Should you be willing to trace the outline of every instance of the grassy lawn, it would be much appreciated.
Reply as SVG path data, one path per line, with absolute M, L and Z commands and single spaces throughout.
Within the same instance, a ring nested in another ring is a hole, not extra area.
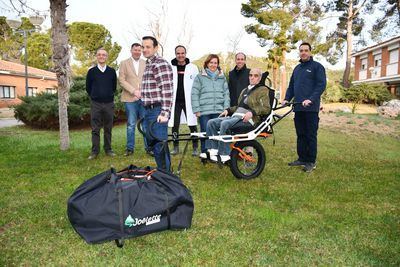
M 370 133 L 361 134 L 343 133 L 327 127 L 321 127 L 319 134 L 318 170 L 310 174 L 303 173 L 300 168 L 289 168 L 286 162 L 295 159 L 295 135 L 292 120 L 287 118 L 276 126 L 276 145 L 272 146 L 272 140 L 261 140 L 267 154 L 267 165 L 261 177 L 248 181 L 236 180 L 227 167 L 221 168 L 211 164 L 204 166 L 198 160 L 187 155 L 183 165 L 182 179 L 192 192 L 195 203 L 195 211 L 192 228 L 186 231 L 168 231 L 127 240 L 123 249 L 117 248 L 113 242 L 97 245 L 88 245 L 74 232 L 66 216 L 66 201 L 75 188 L 85 180 L 113 165 L 119 169 L 131 163 L 142 166 L 150 165 L 154 166 L 153 159 L 143 153 L 141 138 L 137 139 L 137 148 L 133 157 L 128 159 L 122 156 L 125 142 L 125 129 L 123 125 L 116 127 L 113 132 L 113 145 L 118 157 L 110 159 L 102 155 L 95 161 L 86 160 L 90 150 L 90 130 L 71 131 L 72 148 L 64 153 L 58 149 L 58 132 L 32 130 L 24 127 L 2 128 L 0 132 L 0 266 L 19 265 L 122 265 L 284 265 L 299 266 L 317 265 L 400 266 L 400 141 L 395 137 Z M 174 167 L 179 160 L 174 157 Z

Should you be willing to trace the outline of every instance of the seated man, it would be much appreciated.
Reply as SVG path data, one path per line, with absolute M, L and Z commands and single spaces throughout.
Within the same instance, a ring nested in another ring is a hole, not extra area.
M 206 131 L 207 136 L 213 136 L 218 135 L 227 135 L 229 129 L 239 121 L 253 125 L 260 122 L 260 116 L 269 114 L 271 110 L 269 95 L 269 89 L 265 86 L 260 84 L 261 77 L 262 73 L 261 70 L 256 68 L 257 69 L 251 69 L 249 76 L 250 85 L 247 88 L 243 89 L 238 99 L 238 106 L 231 107 L 223 111 L 218 118 L 212 119 L 208 121 Z M 230 143 L 214 140 L 206 140 L 206 147 L 210 156 L 210 159 L 214 161 L 218 161 L 217 155 L 220 155 L 220 159 L 223 163 L 230 160 Z M 207 153 L 201 153 L 200 158 L 207 158 Z

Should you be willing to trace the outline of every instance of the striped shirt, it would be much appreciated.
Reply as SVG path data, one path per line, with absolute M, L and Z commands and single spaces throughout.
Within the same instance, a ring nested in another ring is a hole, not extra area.
M 154 56 L 146 60 L 146 65 L 142 79 L 141 96 L 144 106 L 148 106 L 154 104 L 161 104 L 161 111 L 160 115 L 165 117 L 169 117 L 172 104 L 173 84 L 173 75 L 172 68 L 168 62 L 164 59 L 158 56 Z

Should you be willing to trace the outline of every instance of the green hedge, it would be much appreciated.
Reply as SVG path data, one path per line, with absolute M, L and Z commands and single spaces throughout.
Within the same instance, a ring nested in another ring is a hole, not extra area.
M 332 103 L 339 102 L 343 100 L 343 88 L 340 84 L 336 83 L 328 83 L 327 87 L 323 94 L 322 95 L 322 99 L 324 103 Z
M 389 90 L 387 88 L 384 84 L 375 83 L 371 84 L 367 83 L 361 83 L 352 86 L 349 88 L 343 91 L 343 96 L 344 100 L 349 102 L 366 103 L 378 105 L 382 104 L 385 101 L 391 100 L 394 96 L 390 94 Z
M 58 94 L 39 93 L 36 97 L 28 96 L 18 97 L 23 101 L 21 104 L 14 106 L 15 118 L 23 122 L 27 125 L 35 128 L 52 129 L 59 129 L 58 106 Z M 85 77 L 78 77 L 73 79 L 73 84 L 70 90 L 70 100 L 68 108 L 69 128 L 76 128 L 90 125 L 90 100 L 85 89 Z M 123 103 L 120 102 L 120 97 L 121 89 L 118 84 L 117 93 L 115 97 L 115 115 L 114 122 L 125 120 L 125 113 Z
M 322 98 L 325 103 L 340 102 L 352 102 L 373 104 L 378 105 L 393 98 L 386 86 L 383 84 L 376 83 L 372 84 L 366 83 L 362 83 L 354 85 L 347 89 L 343 87 L 337 83 L 328 83 L 328 85 L 322 96 Z

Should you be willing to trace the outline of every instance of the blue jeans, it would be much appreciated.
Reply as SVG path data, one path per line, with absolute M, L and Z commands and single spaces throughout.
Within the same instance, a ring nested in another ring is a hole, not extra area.
M 134 151 L 135 147 L 135 134 L 136 120 L 144 118 L 145 109 L 144 108 L 142 100 L 138 100 L 134 102 L 125 102 L 125 108 L 127 119 L 127 142 L 126 149 L 132 151 Z M 145 148 L 147 151 L 148 147 L 147 142 L 145 137 L 143 137 L 144 141 Z M 143 125 L 143 131 L 146 132 L 146 128 L 144 124 Z
M 206 132 L 207 126 L 207 122 L 211 119 L 218 118 L 219 114 L 209 114 L 207 115 L 202 115 L 199 117 L 200 129 L 201 132 Z M 201 142 L 201 152 L 206 152 L 205 140 L 202 139 Z
M 147 129 L 146 133 L 146 137 L 149 148 L 153 151 L 157 166 L 158 169 L 162 169 L 170 172 L 170 155 L 167 142 L 164 147 L 164 142 L 158 142 L 150 136 L 149 131 Z M 161 111 L 161 106 L 157 107 L 145 109 L 144 126 L 149 130 L 151 123 L 157 121 L 157 117 L 158 117 Z M 168 123 L 157 123 L 157 122 L 153 124 L 152 130 L 152 134 L 157 138 L 161 140 L 167 140 L 168 136 Z
M 240 117 L 220 117 L 222 118 L 217 118 L 209 120 L 207 124 L 207 136 L 226 135 L 228 131 L 233 125 L 242 120 Z M 209 149 L 218 149 L 218 154 L 221 155 L 230 155 L 230 143 L 214 140 L 206 140 L 206 148 Z M 218 133 L 219 130 L 219 135 Z

